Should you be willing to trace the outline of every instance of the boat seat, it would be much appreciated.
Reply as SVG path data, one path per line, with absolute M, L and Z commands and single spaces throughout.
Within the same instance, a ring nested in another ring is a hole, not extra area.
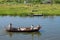
M 37 29 L 37 27 L 32 28 L 35 29 Z
M 20 28 L 21 31 L 22 29 L 22 31 L 27 29 L 25 28 Z

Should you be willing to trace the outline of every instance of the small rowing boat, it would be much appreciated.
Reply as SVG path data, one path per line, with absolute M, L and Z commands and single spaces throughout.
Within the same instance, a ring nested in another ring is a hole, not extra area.
M 6 31 L 11 32 L 35 32 L 39 31 L 41 27 L 39 26 L 41 25 L 34 27 L 30 26 L 32 27 L 22 27 L 16 28 L 12 27 L 12 24 L 10 24 L 10 27 L 6 29 Z

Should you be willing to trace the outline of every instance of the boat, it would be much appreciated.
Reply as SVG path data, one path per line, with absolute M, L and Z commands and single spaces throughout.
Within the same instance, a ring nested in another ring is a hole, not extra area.
M 6 31 L 11 32 L 36 32 L 40 30 L 41 28 L 40 24 L 39 26 L 35 27 L 21 27 L 17 28 L 11 27 L 7 29 L 6 30 Z M 11 25 L 10 24 L 10 26 L 11 26 Z

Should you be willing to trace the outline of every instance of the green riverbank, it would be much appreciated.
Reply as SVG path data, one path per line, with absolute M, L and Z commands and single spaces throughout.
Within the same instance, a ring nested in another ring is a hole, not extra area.
M 52 4 L 54 5 L 48 4 L 0 4 L 0 15 L 16 15 L 21 16 L 34 15 L 38 15 L 51 16 L 58 15 L 56 16 L 60 15 L 60 4 Z

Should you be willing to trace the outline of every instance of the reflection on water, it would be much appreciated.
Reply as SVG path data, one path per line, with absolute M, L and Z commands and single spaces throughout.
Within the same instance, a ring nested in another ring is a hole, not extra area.
M 39 32 L 6 32 L 10 38 L 11 38 L 16 35 L 20 36 L 18 35 L 22 36 L 20 35 L 24 36 L 24 34 L 26 38 L 27 36 L 28 34 L 28 38 L 30 36 L 32 40 L 34 40 L 34 39 L 36 36 L 38 40 L 39 40 L 39 39 L 41 35 L 41 33 Z
M 5 32 L 11 37 L 15 35 L 13 34 L 17 34 L 28 35 L 34 35 L 32 36 L 37 35 L 38 36 L 42 34 L 39 32 Z

